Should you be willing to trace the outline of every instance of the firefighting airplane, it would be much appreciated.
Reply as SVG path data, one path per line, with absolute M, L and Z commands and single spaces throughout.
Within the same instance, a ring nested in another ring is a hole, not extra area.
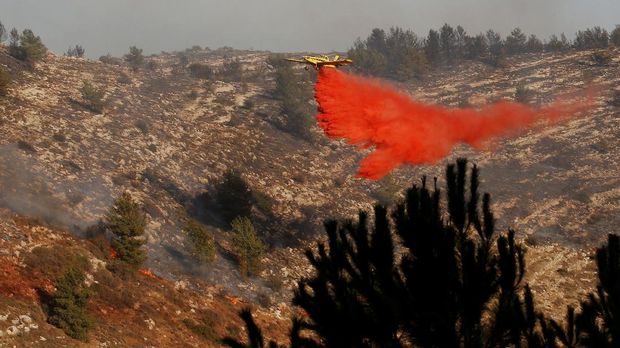
M 302 56 L 302 59 L 286 58 L 287 61 L 311 65 L 317 71 L 323 67 L 335 68 L 344 65 L 352 64 L 354 62 L 350 59 L 346 58 L 341 58 L 340 56 L 336 55 L 332 58 L 326 55 L 320 55 L 318 56 Z

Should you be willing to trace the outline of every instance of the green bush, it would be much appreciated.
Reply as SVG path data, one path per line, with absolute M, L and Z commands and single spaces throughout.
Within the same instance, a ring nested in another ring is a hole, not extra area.
M 252 204 L 252 193 L 247 183 L 238 171 L 234 170 L 230 170 L 225 172 L 222 179 L 215 187 L 215 198 L 218 205 L 224 218 L 228 223 L 232 222 L 235 217 L 247 217 L 251 216 Z
M 616 25 L 616 26 L 610 35 L 610 42 L 614 45 L 618 47 L 620 47 L 620 25 Z
M 105 102 L 104 98 L 105 92 L 103 89 L 97 88 L 89 81 L 84 81 L 80 90 L 84 105 L 87 109 L 94 112 L 99 113 L 103 112 L 105 106 Z
M 84 283 L 85 279 L 85 275 L 83 271 L 71 266 L 56 283 L 56 290 L 51 296 L 48 311 L 49 315 L 48 319 L 49 323 L 61 329 L 70 337 L 84 341 L 88 339 L 88 332 L 93 326 L 92 320 L 86 310 L 89 294 Z
M 191 256 L 200 263 L 208 263 L 214 261 L 216 254 L 216 246 L 214 237 L 207 229 L 205 226 L 194 220 L 190 220 L 184 228 L 185 240 L 185 246 Z
M 605 51 L 598 51 L 594 53 L 593 53 L 590 58 L 595 65 L 600 66 L 608 66 L 612 59 L 612 55 L 609 52 Z
M 0 21 L 0 43 L 4 42 L 6 40 L 7 36 L 7 32 L 5 26 Z
M 135 46 L 131 46 L 129 52 L 129 53 L 124 56 L 124 59 L 134 71 L 138 70 L 144 63 L 144 61 L 143 50 L 138 48 Z
M 274 199 L 267 194 L 261 191 L 253 190 L 252 193 L 254 203 L 259 210 L 265 214 L 269 215 L 273 214 L 273 207 L 275 203 Z
M 145 244 L 144 235 L 146 224 L 146 217 L 140 206 L 135 202 L 129 194 L 125 192 L 116 200 L 114 204 L 107 213 L 104 220 L 106 227 L 113 235 L 111 244 L 117 254 L 120 261 L 132 266 L 140 266 L 146 257 L 146 251 L 141 247 Z
M 246 217 L 239 217 L 232 221 L 232 230 L 233 234 L 232 241 L 232 246 L 233 252 L 238 260 L 240 272 L 243 276 L 259 275 L 261 266 L 261 261 L 260 259 L 265 250 L 265 246 L 256 233 L 253 225 L 250 219 Z
M 20 36 L 16 29 L 12 29 L 10 36 L 9 50 L 9 54 L 15 58 L 33 64 L 41 59 L 45 56 L 47 49 L 43 44 L 39 36 L 35 35 L 31 29 L 25 29 Z
M 6 96 L 8 92 L 8 88 L 12 81 L 11 75 L 7 72 L 4 69 L 0 68 L 0 96 Z

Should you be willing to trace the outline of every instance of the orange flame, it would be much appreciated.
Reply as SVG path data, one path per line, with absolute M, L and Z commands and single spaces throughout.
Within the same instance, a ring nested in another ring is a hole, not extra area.
M 114 248 L 112 247 L 110 247 L 110 256 L 112 259 L 116 259 L 118 258 L 118 254 Z
M 242 302 L 241 298 L 234 296 L 228 295 L 223 296 L 233 305 L 236 305 Z
M 151 271 L 147 269 L 139 269 L 138 271 L 142 274 L 150 278 L 157 279 L 158 277 Z

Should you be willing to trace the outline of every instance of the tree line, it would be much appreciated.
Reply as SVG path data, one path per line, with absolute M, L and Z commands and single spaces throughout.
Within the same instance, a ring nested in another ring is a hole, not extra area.
M 574 49 L 580 50 L 598 48 L 606 48 L 612 45 L 620 47 L 620 24 L 611 32 L 598 26 L 578 31 L 571 42 L 563 32 L 559 37 L 553 34 L 545 42 L 533 34 L 528 35 L 517 27 L 505 38 L 492 29 L 472 36 L 460 25 L 453 27 L 445 23 L 439 30 L 431 29 L 426 36 L 420 37 L 410 30 L 394 27 L 386 31 L 375 27 L 365 40 L 359 39 L 354 43 L 348 54 L 362 72 L 372 75 L 396 79 L 403 81 L 420 77 L 427 71 L 434 67 L 449 65 L 465 60 L 476 60 L 500 67 L 506 65 L 506 57 L 513 55 L 525 53 L 556 52 Z

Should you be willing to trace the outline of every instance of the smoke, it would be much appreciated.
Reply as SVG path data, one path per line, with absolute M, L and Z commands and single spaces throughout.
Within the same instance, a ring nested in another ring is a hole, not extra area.
M 543 107 L 537 108 L 517 103 L 502 101 L 479 109 L 469 108 L 451 108 L 418 102 L 392 88 L 382 81 L 352 75 L 333 69 L 321 69 L 315 89 L 315 96 L 319 106 L 318 123 L 328 137 L 335 139 L 344 139 L 350 144 L 358 145 L 362 149 L 371 147 L 375 150 L 361 162 L 358 177 L 373 179 L 379 179 L 401 164 L 414 164 L 433 163 L 447 156 L 456 145 L 464 143 L 479 149 L 494 139 L 510 135 L 526 127 L 531 127 L 538 121 L 558 122 L 577 115 L 590 107 L 592 98 L 585 101 L 570 101 L 565 98 Z

